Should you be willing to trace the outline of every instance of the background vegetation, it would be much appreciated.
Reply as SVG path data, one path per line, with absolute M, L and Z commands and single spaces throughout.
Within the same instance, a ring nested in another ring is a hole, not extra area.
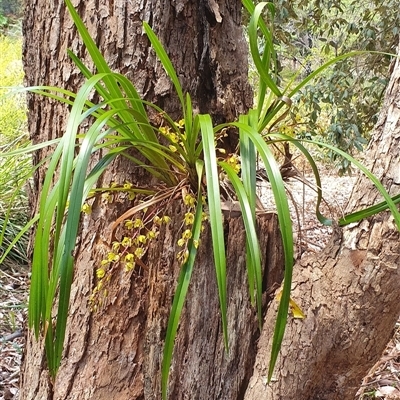
M 371 0 L 362 3 L 349 0 L 293 0 L 275 0 L 276 10 L 274 29 L 274 39 L 278 57 L 277 72 L 282 80 L 303 78 L 333 57 L 355 50 L 366 50 L 374 52 L 396 53 L 399 30 L 398 3 L 393 0 L 383 3 L 378 0 Z M 383 94 L 390 75 L 391 56 L 375 53 L 357 58 L 349 58 L 334 64 L 330 69 L 319 75 L 295 97 L 296 103 L 291 116 L 301 120 L 302 129 L 297 129 L 293 133 L 307 138 L 315 137 L 332 144 L 351 154 L 363 150 L 369 139 L 371 130 L 376 122 Z M 347 160 L 330 151 L 326 151 L 325 156 L 336 164 L 340 173 L 348 172 L 349 164 Z
M 22 40 L 20 31 L 14 25 L 13 32 L 9 35 L 9 25 L 7 29 L 7 35 L 0 33 L 0 152 L 15 150 L 29 143 L 26 131 L 26 113 L 25 96 L 21 94 L 16 95 L 10 93 L 11 89 L 23 85 L 22 50 Z M 10 158 L 1 158 L 0 164 L 0 264 L 8 247 L 27 222 L 28 218 L 28 206 L 26 190 L 26 183 L 32 172 L 30 157 L 22 155 Z M 26 259 L 27 235 L 24 235 L 20 241 L 12 248 L 9 254 L 9 258 L 25 263 Z

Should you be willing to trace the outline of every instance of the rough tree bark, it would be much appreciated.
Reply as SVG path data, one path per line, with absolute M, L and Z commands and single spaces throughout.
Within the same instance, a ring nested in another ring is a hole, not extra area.
M 268 356 L 270 351 L 275 311 L 273 306 L 268 310 L 263 331 L 260 338 L 254 373 L 245 396 L 245 400 L 269 399 L 274 400 L 309 399 L 340 400 L 353 399 L 363 378 L 369 369 L 379 358 L 392 335 L 394 326 L 400 314 L 399 294 L 400 290 L 400 236 L 390 212 L 386 212 L 343 229 L 337 228 L 330 243 L 322 253 L 302 260 L 295 268 L 293 284 L 293 296 L 307 316 L 306 320 L 290 320 L 272 383 L 266 384 Z M 366 164 L 381 181 L 392 196 L 400 193 L 400 65 L 397 59 L 385 99 L 382 111 L 366 155 Z M 354 188 L 346 212 L 351 212 L 380 201 L 375 188 L 365 176 L 360 176 Z
M 28 334 L 21 385 L 20 399 L 88 399 L 105 400 L 160 399 L 160 365 L 166 326 L 179 267 L 175 257 L 183 216 L 179 204 L 171 204 L 167 212 L 174 222 L 162 231 L 156 243 L 150 248 L 144 261 L 148 268 L 128 273 L 118 269 L 112 276 L 105 306 L 96 314 L 89 311 L 88 298 L 96 283 L 95 270 L 107 252 L 112 222 L 132 205 L 126 199 L 118 198 L 109 206 L 97 198 L 90 217 L 84 216 L 76 251 L 76 263 L 63 361 L 54 383 L 48 375 L 41 343 Z M 217 123 L 233 119 L 251 105 L 252 99 L 247 80 L 247 53 L 241 27 L 241 1 L 139 1 L 74 0 L 75 5 L 112 68 L 127 75 L 148 100 L 155 102 L 178 119 L 180 115 L 177 100 L 171 92 L 171 86 L 142 33 L 142 20 L 148 21 L 164 43 L 185 89 L 189 91 L 199 112 L 210 112 Z M 214 269 L 210 252 L 211 245 L 209 234 L 204 235 L 176 342 L 175 356 L 171 372 L 169 391 L 172 399 L 228 399 L 243 398 L 253 367 L 258 329 L 254 310 L 249 305 L 245 272 L 243 227 L 239 219 L 227 217 L 226 228 L 228 255 L 229 324 L 231 350 L 228 357 L 223 348 Z M 62 1 L 27 1 L 24 26 L 25 38 L 24 59 L 27 85 L 52 85 L 76 89 L 82 81 L 66 55 L 67 47 L 83 56 L 82 46 Z M 31 96 L 29 100 L 29 128 L 34 141 L 47 140 L 62 135 L 68 110 L 58 103 Z M 271 213 L 260 220 L 265 272 L 264 287 L 268 288 L 281 279 L 282 271 L 280 240 L 275 216 Z M 98 184 L 105 188 L 112 182 L 123 183 L 127 181 L 143 185 L 147 179 L 124 160 L 117 160 Z M 35 193 L 39 193 L 44 171 L 40 170 L 35 179 Z M 36 158 L 43 158 L 47 152 L 40 152 Z

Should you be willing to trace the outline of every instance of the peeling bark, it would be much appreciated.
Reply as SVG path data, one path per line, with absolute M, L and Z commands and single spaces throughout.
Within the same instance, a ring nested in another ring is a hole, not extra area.
M 336 228 L 330 243 L 321 254 L 303 259 L 295 267 L 292 296 L 306 314 L 306 320 L 290 319 L 272 382 L 267 384 L 268 365 L 276 308 L 272 307 L 268 310 L 260 340 L 254 372 L 245 396 L 245 400 L 272 399 L 286 400 L 297 399 L 309 399 L 340 400 L 353 399 L 364 377 L 370 368 L 379 358 L 393 333 L 394 326 L 400 314 L 400 304 L 398 300 L 400 288 L 400 235 L 388 211 L 342 229 Z M 382 111 L 366 155 L 366 165 L 380 180 L 392 196 L 400 193 L 400 86 L 400 65 L 397 61 L 386 95 Z M 347 213 L 381 201 L 375 188 L 365 176 L 360 176 L 350 198 Z

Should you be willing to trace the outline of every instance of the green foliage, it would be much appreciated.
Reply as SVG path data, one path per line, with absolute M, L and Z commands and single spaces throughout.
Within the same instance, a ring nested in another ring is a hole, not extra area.
M 280 50 L 278 62 L 280 78 L 284 80 L 295 78 L 303 78 L 331 58 L 354 51 L 367 51 L 380 53 L 370 53 L 362 58 L 352 58 L 335 63 L 330 69 L 319 75 L 294 98 L 293 113 L 302 115 L 305 119 L 308 130 L 303 134 L 308 137 L 316 137 L 349 153 L 356 153 L 363 150 L 376 120 L 383 94 L 389 78 L 389 65 L 392 58 L 387 54 L 394 53 L 398 42 L 398 3 L 393 0 L 383 3 L 377 0 L 366 3 L 348 0 L 315 0 L 311 1 L 297 0 L 293 1 L 277 0 L 274 31 L 274 39 Z M 339 165 L 339 172 L 346 172 L 349 166 L 348 162 L 334 152 L 327 151 L 327 156 Z
M 183 92 L 170 59 L 150 27 L 144 22 L 144 28 L 153 48 L 172 82 L 180 100 L 183 119 L 177 122 L 156 106 L 141 99 L 133 84 L 122 75 L 111 71 L 70 1 L 64 0 L 95 67 L 95 74 L 73 53 L 68 53 L 87 80 L 77 93 L 53 87 L 29 88 L 33 92 L 53 98 L 72 106 L 65 133 L 61 138 L 51 142 L 57 145 L 49 161 L 40 197 L 38 221 L 35 237 L 29 308 L 29 325 L 37 335 L 44 334 L 49 371 L 54 377 L 60 365 L 65 335 L 74 264 L 73 256 L 83 206 L 97 180 L 111 162 L 118 156 L 126 158 L 152 175 L 159 184 L 145 188 L 128 188 L 134 192 L 144 191 L 153 198 L 135 207 L 135 211 L 145 210 L 151 205 L 156 213 L 171 192 L 184 188 L 192 199 L 194 212 L 191 228 L 187 236 L 187 249 L 180 258 L 181 268 L 167 329 L 162 367 L 162 396 L 166 399 L 168 378 L 177 328 L 194 266 L 205 210 L 210 224 L 225 346 L 228 351 L 226 264 L 220 186 L 227 182 L 231 184 L 241 208 L 245 228 L 249 297 L 257 310 L 260 326 L 262 322 L 261 297 L 261 257 L 256 231 L 255 207 L 256 201 L 255 182 L 257 159 L 262 159 L 274 195 L 285 255 L 285 277 L 273 340 L 269 373 L 270 380 L 287 323 L 293 265 L 293 232 L 287 196 L 278 164 L 271 147 L 288 140 L 299 149 L 310 163 L 317 183 L 320 183 L 318 168 L 304 144 L 312 141 L 298 140 L 281 132 L 281 127 L 289 113 L 293 97 L 317 75 L 325 70 L 336 61 L 348 58 L 355 53 L 343 55 L 327 62 L 302 81 L 282 89 L 277 72 L 277 57 L 273 46 L 272 21 L 276 8 L 270 3 L 261 3 L 256 6 L 249 0 L 242 1 L 250 14 L 249 31 L 250 49 L 259 80 L 256 107 L 238 120 L 214 127 L 210 115 L 194 115 L 189 94 Z M 216 144 L 227 127 L 235 127 L 239 130 L 240 158 L 242 173 L 239 177 L 236 160 L 239 156 L 222 158 L 216 155 Z M 394 203 L 378 180 L 348 155 L 338 150 L 339 154 L 357 165 L 375 183 L 395 217 L 396 223 L 400 228 L 400 216 Z M 147 114 L 149 109 L 155 109 L 164 118 L 160 126 L 154 125 Z M 322 223 L 332 223 L 318 211 L 322 196 L 322 189 L 318 188 L 317 216 Z M 85 134 L 79 134 L 79 127 L 89 118 L 93 121 Z M 101 158 L 93 167 L 90 162 L 94 153 Z M 90 101 L 94 92 L 100 100 L 95 104 Z M 268 24 L 260 17 L 268 9 Z M 322 143 L 317 144 L 335 151 L 333 146 Z M 131 253 L 139 264 L 141 255 Z M 32 146 L 31 151 L 50 143 Z M 139 153 L 141 158 L 131 155 Z
M 0 29 L 5 28 L 8 24 L 8 18 L 4 15 L 0 13 Z
M 8 36 L 19 37 L 21 36 L 22 27 L 23 5 L 23 0 L 0 0 L 0 35 L 3 34 Z
M 0 264 L 8 257 L 18 262 L 27 263 L 26 251 L 28 238 L 26 232 L 22 233 L 28 221 L 28 202 L 24 186 L 31 175 L 31 165 L 30 158 L 25 155 L 0 160 L 0 167 L 1 171 L 0 182 Z M 0 75 L 0 153 L 7 153 L 13 150 L 24 149 L 28 142 L 26 132 L 26 110 L 24 93 L 10 94 L 10 88 L 21 85 L 23 80 L 23 74 L 21 58 L 22 43 L 20 39 L 11 38 L 4 36 L 0 36 Z
M 0 35 L 0 53 L 2 56 L 0 59 L 0 145 L 12 141 L 19 136 L 26 130 L 26 112 L 25 97 L 22 93 L 15 95 L 7 95 L 11 88 L 22 85 L 23 80 L 22 55 L 22 40 Z
M 16 261 L 23 264 L 27 263 L 27 256 L 26 252 L 28 240 L 26 224 L 28 223 L 28 201 L 25 189 L 26 182 L 30 178 L 32 171 L 30 157 L 25 155 L 17 157 L 11 157 L 4 159 L 0 159 L 0 167 L 1 171 L 0 180 L 0 265 L 9 259 Z M 10 149 L 14 149 L 26 146 L 26 139 L 24 144 L 19 144 L 19 139 L 10 144 L 0 147 L 0 157 L 2 152 L 9 152 Z

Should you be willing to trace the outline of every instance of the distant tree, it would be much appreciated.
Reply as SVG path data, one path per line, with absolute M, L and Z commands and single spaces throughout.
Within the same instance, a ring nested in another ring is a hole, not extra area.
M 279 54 L 281 67 L 295 71 L 300 70 L 302 75 L 307 74 L 319 67 L 326 60 L 350 51 L 363 50 L 395 54 L 398 41 L 398 1 L 392 0 L 384 3 L 374 0 L 364 4 L 356 1 L 332 0 L 295 1 L 277 0 L 275 22 L 275 39 L 280 48 Z M 297 105 L 302 115 L 306 116 L 309 129 L 302 133 L 312 136 L 318 135 L 347 152 L 362 151 L 368 142 L 371 131 L 377 119 L 384 92 L 390 76 L 389 68 L 392 58 L 388 55 L 372 53 L 366 56 L 351 58 L 337 63 L 329 70 L 320 75 L 307 86 L 297 98 Z M 339 170 L 345 172 L 349 166 L 348 161 L 342 159 L 332 152 L 328 152 L 328 157 L 339 161 Z

